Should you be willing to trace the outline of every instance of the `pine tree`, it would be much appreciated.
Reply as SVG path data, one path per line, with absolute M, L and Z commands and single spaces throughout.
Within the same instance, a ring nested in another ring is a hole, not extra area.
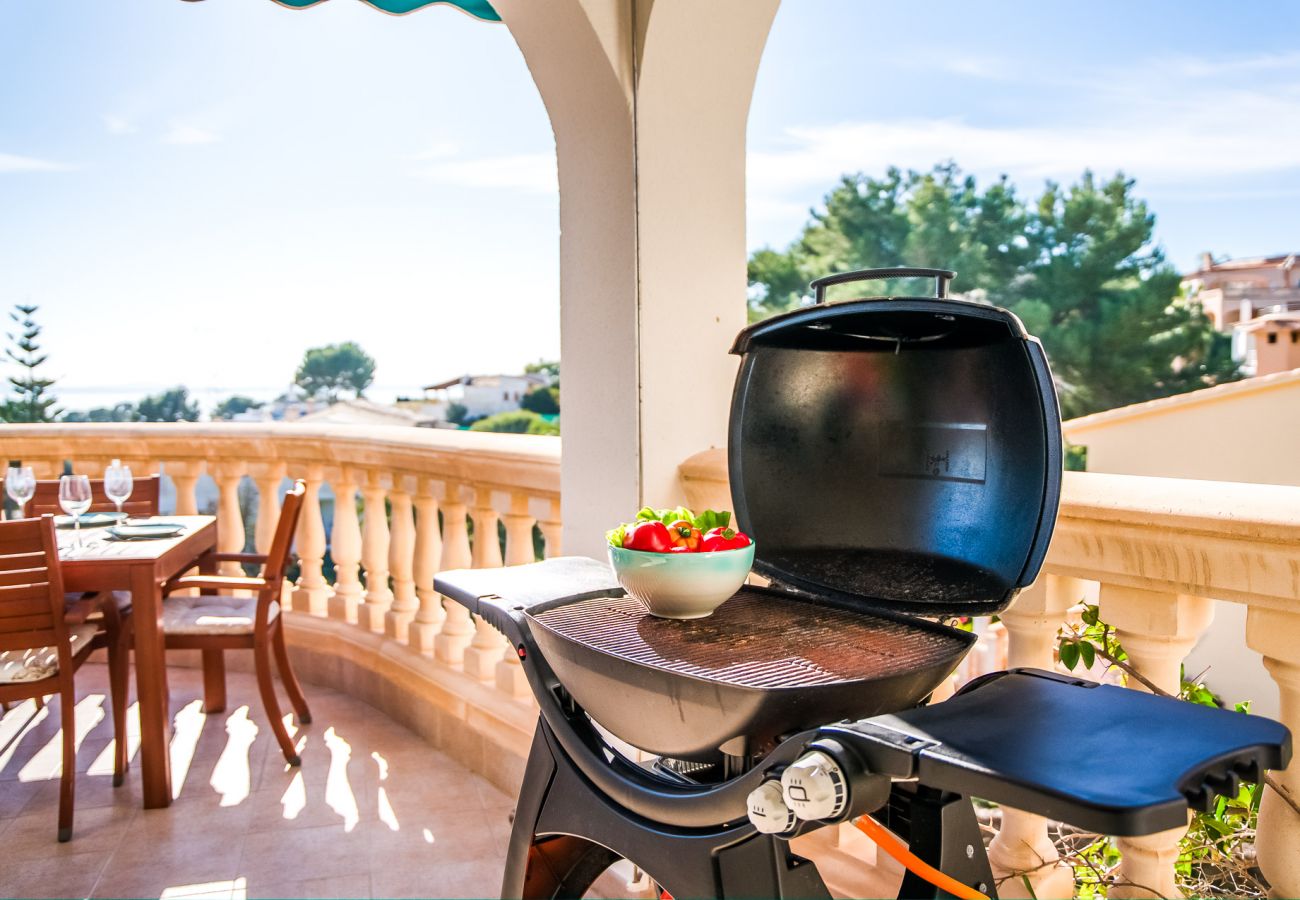
M 42 353 L 38 339 L 42 330 L 34 318 L 39 306 L 17 304 L 10 317 L 17 327 L 17 334 L 10 332 L 7 336 L 12 345 L 5 352 L 21 369 L 19 376 L 10 376 L 8 380 L 15 395 L 3 404 L 2 416 L 5 421 L 16 423 L 41 423 L 54 421 L 61 411 L 55 408 L 58 399 L 49 391 L 56 381 L 38 376 L 38 369 L 48 360 L 48 355 Z

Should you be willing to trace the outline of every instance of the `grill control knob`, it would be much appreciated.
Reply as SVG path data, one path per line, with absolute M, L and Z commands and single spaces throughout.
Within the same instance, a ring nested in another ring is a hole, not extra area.
M 825 753 L 814 751 L 803 756 L 784 770 L 781 780 L 785 804 L 802 820 L 819 820 L 834 819 L 844 811 L 848 804 L 848 792 L 847 781 L 844 771 L 834 759 Z
M 759 833 L 770 834 L 779 834 L 792 830 L 796 823 L 796 815 L 785 803 L 781 782 L 769 779 L 749 794 L 747 802 L 749 819 Z

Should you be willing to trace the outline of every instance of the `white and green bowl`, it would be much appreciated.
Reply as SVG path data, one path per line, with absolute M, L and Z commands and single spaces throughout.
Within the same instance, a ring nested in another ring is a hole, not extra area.
M 612 568 L 620 584 L 628 594 L 645 605 L 651 614 L 662 618 L 689 619 L 706 617 L 739 590 L 750 572 L 755 557 L 755 547 L 752 543 L 747 547 L 733 550 L 691 553 L 653 553 L 609 546 L 609 556 Z

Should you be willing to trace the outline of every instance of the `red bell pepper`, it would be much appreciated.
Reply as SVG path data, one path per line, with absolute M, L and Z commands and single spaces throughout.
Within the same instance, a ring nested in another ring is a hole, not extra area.
M 718 527 L 710 530 L 703 537 L 700 549 L 707 552 L 741 549 L 747 547 L 752 543 L 749 537 L 743 533 L 737 532 L 729 528 Z
M 623 540 L 623 547 L 627 549 L 646 552 L 663 553 L 669 552 L 673 545 L 668 527 L 664 523 L 657 521 L 644 521 L 628 527 Z

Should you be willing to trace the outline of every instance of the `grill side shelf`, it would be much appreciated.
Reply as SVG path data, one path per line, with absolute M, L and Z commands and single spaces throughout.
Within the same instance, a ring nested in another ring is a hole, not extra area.
M 517 644 L 524 634 L 523 611 L 553 601 L 620 594 L 622 590 L 607 563 L 584 557 L 558 557 L 541 562 L 501 568 L 451 570 L 435 575 L 434 587 L 437 592 L 467 608 L 472 614 L 478 615 Z
M 1261 770 L 1285 768 L 1291 756 L 1290 734 L 1283 725 L 1263 717 L 1215 709 L 1117 687 L 1027 669 L 987 676 L 946 702 L 821 731 L 849 744 L 871 768 L 897 778 L 915 777 L 924 785 L 1001 803 L 1104 834 L 1134 837 L 1185 825 L 1188 805 L 1203 808 L 1219 793 L 1234 793 L 1238 780 L 1258 780 Z

